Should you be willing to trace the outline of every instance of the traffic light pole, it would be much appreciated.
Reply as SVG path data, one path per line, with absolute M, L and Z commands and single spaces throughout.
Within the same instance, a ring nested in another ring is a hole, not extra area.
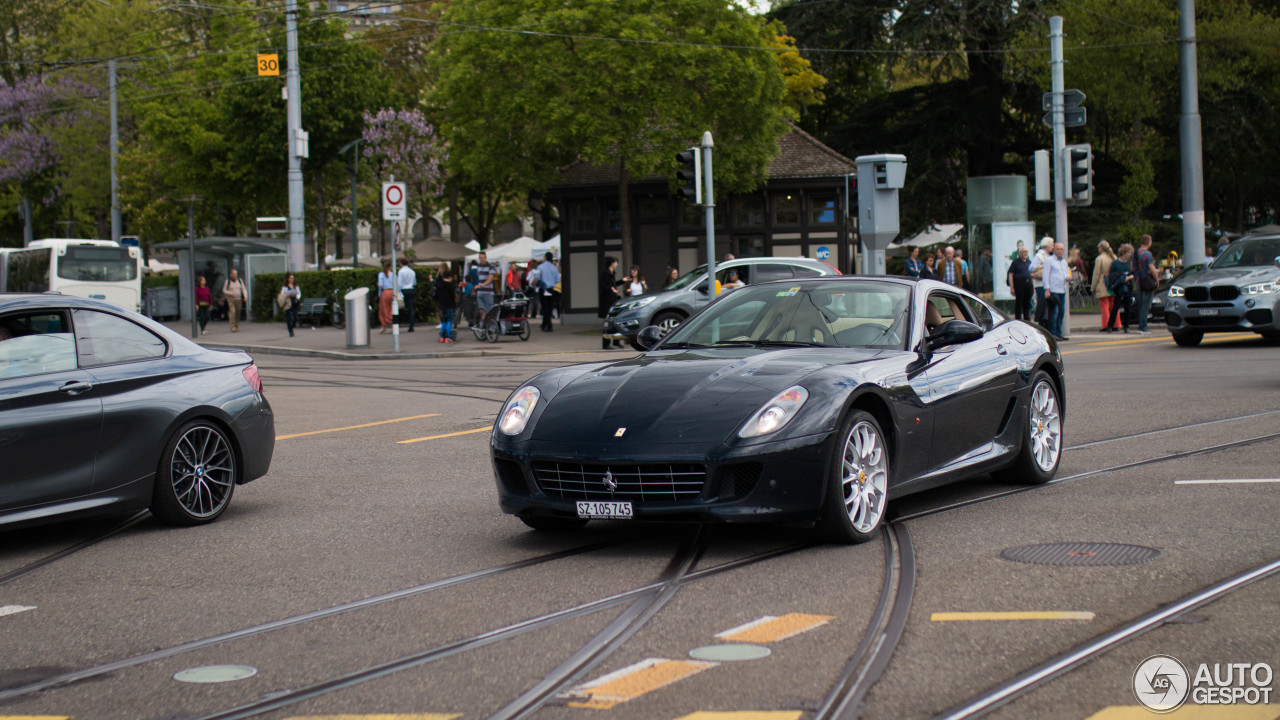
M 1195 33 L 1194 0 L 1179 0 L 1179 27 L 1181 94 L 1180 140 L 1183 213 L 1183 266 L 1187 267 L 1205 262 L 1205 218 L 1203 192 L 1201 130 L 1201 120 L 1198 105 L 1197 55 Z
M 1050 19 L 1050 33 L 1053 151 L 1055 219 L 1055 240 L 1064 244 L 1069 254 L 1067 210 L 1067 191 L 1071 177 L 1069 164 L 1064 161 L 1065 139 L 1065 118 L 1064 95 L 1065 90 L 1063 50 L 1063 17 L 1053 15 Z M 1069 287 L 1064 302 L 1063 337 L 1070 337 Z M 1045 297 L 1038 297 L 1037 302 L 1045 302 Z

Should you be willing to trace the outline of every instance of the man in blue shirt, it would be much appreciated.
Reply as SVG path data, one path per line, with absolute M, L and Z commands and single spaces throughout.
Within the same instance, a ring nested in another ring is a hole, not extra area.
M 552 311 L 555 306 L 555 302 L 559 295 L 559 291 L 554 288 L 561 282 L 560 271 L 553 261 L 553 256 L 551 252 L 547 252 L 544 257 L 544 261 L 536 267 L 536 280 L 541 303 L 542 321 L 540 327 L 543 332 L 553 332 L 552 317 Z
M 1048 304 L 1048 330 L 1059 341 L 1067 339 L 1062 335 L 1062 329 L 1069 278 L 1069 270 L 1064 257 L 1066 248 L 1062 242 L 1056 242 L 1053 247 L 1053 253 L 1043 263 L 1042 277 L 1044 289 L 1044 299 Z
M 1159 282 L 1159 273 L 1150 250 L 1152 243 L 1152 236 L 1145 233 L 1141 238 L 1135 257 L 1133 270 L 1138 286 L 1136 315 L 1138 319 L 1138 333 L 1145 334 L 1149 332 L 1147 326 L 1150 307 Z

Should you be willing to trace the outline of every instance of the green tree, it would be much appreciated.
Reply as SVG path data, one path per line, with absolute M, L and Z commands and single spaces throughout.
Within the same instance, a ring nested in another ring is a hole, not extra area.
M 766 21 L 722 0 L 638 0 L 623 7 L 604 3 L 573 5 L 547 0 L 523 3 L 518 12 L 501 0 L 470 0 L 452 4 L 443 15 L 444 24 L 487 30 L 443 35 L 433 48 L 434 87 L 430 99 L 451 147 L 450 169 L 464 195 L 488 197 L 484 212 L 495 214 L 503 199 L 544 188 L 555 179 L 555 168 L 574 157 L 618 166 L 624 262 L 630 262 L 632 253 L 627 191 L 630 179 L 659 173 L 674 177 L 675 152 L 696 142 L 707 129 L 717 138 L 715 167 L 718 192 L 744 191 L 758 184 L 784 130 L 786 81 L 770 43 L 777 40 Z

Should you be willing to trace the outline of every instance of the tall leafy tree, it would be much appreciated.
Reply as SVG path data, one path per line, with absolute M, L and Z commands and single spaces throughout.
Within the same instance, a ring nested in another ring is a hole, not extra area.
M 544 187 L 555 179 L 554 168 L 572 157 L 618 166 L 624 261 L 631 261 L 631 231 L 628 207 L 630 179 L 655 173 L 674 174 L 674 154 L 711 130 L 717 139 L 716 180 L 722 192 L 742 191 L 758 184 L 784 130 L 786 81 L 770 43 L 777 40 L 768 23 L 723 0 L 638 0 L 622 6 L 609 3 L 576 4 L 545 0 L 522 3 L 517 10 L 503 0 L 468 0 L 452 3 L 443 16 L 444 25 L 473 30 L 443 35 L 433 50 L 436 84 L 430 96 L 451 146 L 451 168 L 463 191 L 473 195 L 485 188 L 495 212 L 501 198 Z

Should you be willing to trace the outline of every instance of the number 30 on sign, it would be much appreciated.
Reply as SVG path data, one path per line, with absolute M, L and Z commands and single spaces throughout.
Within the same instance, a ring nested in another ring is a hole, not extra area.
M 260 54 L 257 55 L 257 68 L 259 76 L 279 76 L 279 69 L 278 54 L 273 53 L 269 54 Z

